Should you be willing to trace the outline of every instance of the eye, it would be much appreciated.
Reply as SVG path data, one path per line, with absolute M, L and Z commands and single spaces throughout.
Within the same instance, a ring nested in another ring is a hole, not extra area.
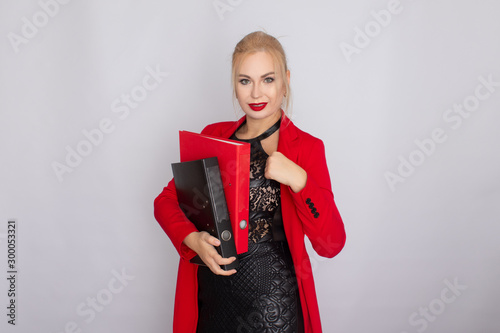
M 248 85 L 250 82 L 250 80 L 246 79 L 242 79 L 238 82 L 240 82 L 240 84 L 244 85 Z
M 266 77 L 264 80 L 265 83 L 272 83 L 274 80 L 274 78 L 272 77 Z

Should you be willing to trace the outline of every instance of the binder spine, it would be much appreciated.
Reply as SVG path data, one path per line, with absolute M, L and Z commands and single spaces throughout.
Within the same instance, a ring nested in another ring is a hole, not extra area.
M 218 248 L 219 253 L 225 258 L 236 256 L 236 248 L 234 242 L 234 238 L 225 197 L 223 184 L 219 167 L 218 162 L 216 158 L 212 158 L 204 160 L 208 187 L 210 194 L 212 210 L 214 217 L 215 224 L 214 227 L 221 243 L 221 244 Z M 229 265 L 223 265 L 223 269 L 227 270 L 239 267 L 238 266 L 238 258 L 234 262 Z
M 234 204 L 235 206 L 233 211 L 235 212 L 233 227 L 234 229 L 238 228 L 238 232 L 235 232 L 235 242 L 238 254 L 244 253 L 248 251 L 248 233 L 249 205 L 248 207 L 249 199 L 249 177 L 242 177 L 249 174 L 242 171 L 246 170 L 250 170 L 250 146 L 245 147 L 243 146 L 238 148 L 238 153 L 240 157 L 239 169 L 235 178 L 236 184 L 233 185 L 237 187 L 235 200 Z M 240 207 L 239 211 L 236 209 Z
M 220 171 L 217 163 L 209 163 L 214 160 L 205 160 L 207 175 L 208 190 L 210 193 L 209 197 L 212 198 L 212 204 L 215 221 L 220 222 L 224 219 L 228 219 L 228 211 L 225 198 L 223 186 L 221 179 Z

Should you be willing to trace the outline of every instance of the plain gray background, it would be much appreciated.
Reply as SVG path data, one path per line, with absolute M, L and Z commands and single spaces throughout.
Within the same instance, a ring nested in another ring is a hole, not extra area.
M 288 54 L 293 96 L 292 118 L 297 126 L 324 140 L 336 201 L 346 226 L 347 245 L 332 261 L 311 253 L 324 332 L 387 332 L 492 333 L 499 331 L 500 190 L 499 124 L 500 88 L 499 2 L 493 1 L 410 0 L 356 1 L 129 1 L 16 1 L 0 0 L 0 230 L 0 325 L 2 332 L 127 332 L 171 332 L 178 255 L 153 216 L 153 200 L 171 178 L 170 163 L 178 161 L 178 130 L 200 131 L 207 123 L 238 119 L 243 113 L 233 108 L 230 81 L 230 60 L 233 47 L 247 33 L 262 29 L 279 38 Z M 7 324 L 7 228 L 8 219 L 17 219 L 17 326 Z M 79 149 L 87 155 L 72 160 L 73 168 L 66 161 L 69 149 Z M 155 81 L 147 78 L 150 71 L 166 72 Z M 86 138 L 84 132 L 94 133 L 95 145 Z M 58 175 L 53 165 L 68 167 Z M 109 133 L 95 134 L 100 125 Z M 136 100 L 125 105 L 126 94 Z

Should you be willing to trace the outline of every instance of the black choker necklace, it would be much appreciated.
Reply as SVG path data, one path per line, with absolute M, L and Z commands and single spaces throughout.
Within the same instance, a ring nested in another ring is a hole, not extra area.
M 237 140 L 246 141 L 260 141 L 265 139 L 272 135 L 274 132 L 280 128 L 281 120 L 281 116 L 276 123 L 264 132 L 258 136 L 254 138 L 248 139 L 239 139 Z M 246 118 L 245 121 L 241 124 L 239 128 L 246 124 Z

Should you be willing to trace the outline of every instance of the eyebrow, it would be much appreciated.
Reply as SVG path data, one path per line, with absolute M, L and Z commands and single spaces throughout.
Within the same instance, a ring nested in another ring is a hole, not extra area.
M 270 75 L 275 74 L 275 72 L 269 72 L 260 76 L 262 77 L 260 78 L 264 78 Z M 251 78 L 250 76 L 243 74 L 239 74 L 240 77 Z

